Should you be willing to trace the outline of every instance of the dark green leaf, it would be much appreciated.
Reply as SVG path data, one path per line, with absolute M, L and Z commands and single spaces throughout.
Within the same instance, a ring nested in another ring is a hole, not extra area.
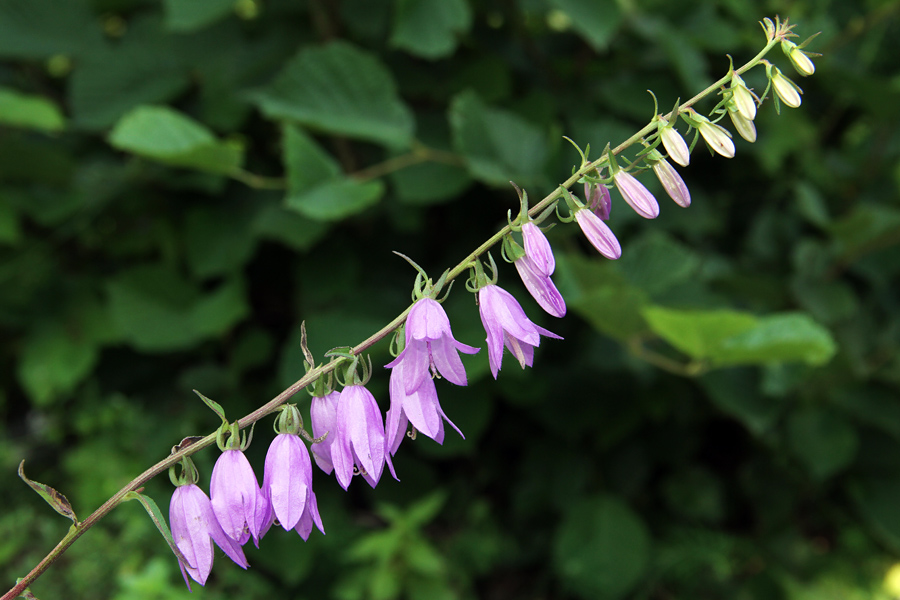
M 31 333 L 24 342 L 18 364 L 17 373 L 20 382 L 36 405 L 46 406 L 73 390 L 93 369 L 98 358 L 99 348 L 84 332 L 73 331 L 61 322 L 54 324 L 47 323 Z
M 401 48 L 416 56 L 429 59 L 435 59 L 451 55 L 457 46 L 457 36 L 467 32 L 471 24 L 471 12 L 466 0 L 395 0 L 394 23 L 390 44 L 396 47 Z
M 345 42 L 333 42 L 325 46 L 306 48 L 290 61 L 269 87 L 255 94 L 255 99 L 264 113 L 271 118 L 295 120 L 315 130 L 358 138 L 384 144 L 393 147 L 407 147 L 412 137 L 414 123 L 410 111 L 400 99 L 390 72 L 375 56 Z
M 285 206 L 309 218 L 324 221 L 339 220 L 354 215 L 377 203 L 384 192 L 384 185 L 381 181 L 357 182 L 349 179 L 326 182 L 302 193 L 289 195 L 285 201 Z
M 181 32 L 190 32 L 207 26 L 233 12 L 237 0 L 164 0 L 166 20 L 165 21 L 168 30 Z
M 99 24 L 91 13 L 89 3 L 84 0 L 0 0 L 0 56 L 7 58 L 41 59 L 56 54 L 79 56 L 97 49 L 103 42 Z
M 827 479 L 848 465 L 853 459 L 856 453 L 858 442 L 856 429 L 842 416 L 821 408 L 809 408 L 792 413 L 787 422 L 788 439 L 792 450 L 805 464 L 815 479 L 822 480 Z
M 605 51 L 611 38 L 622 21 L 622 14 L 618 3 L 613 0 L 551 0 L 551 4 L 567 15 L 571 22 L 571 26 L 596 51 Z

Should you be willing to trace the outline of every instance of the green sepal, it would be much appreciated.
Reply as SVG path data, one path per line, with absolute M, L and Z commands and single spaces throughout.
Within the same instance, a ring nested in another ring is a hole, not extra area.
M 158 506 L 152 498 L 146 495 L 134 491 L 130 491 L 122 498 L 126 501 L 137 500 L 141 503 L 172 551 L 183 564 L 195 568 L 197 567 L 189 562 L 178 548 L 167 524 Z
M 18 469 L 18 476 L 30 487 L 35 491 L 57 512 L 73 521 L 73 525 L 77 527 L 79 522 L 70 503 L 65 496 L 50 486 L 31 480 L 24 475 L 24 460 L 22 460 Z
M 221 405 L 214 401 L 201 394 L 198 390 L 194 389 L 193 392 L 214 412 L 222 419 L 223 423 L 227 425 L 229 422 L 225 415 L 224 409 Z

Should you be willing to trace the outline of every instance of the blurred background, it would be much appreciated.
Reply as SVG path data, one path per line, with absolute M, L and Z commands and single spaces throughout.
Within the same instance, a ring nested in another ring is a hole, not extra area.
M 303 374 L 299 327 L 305 319 L 313 353 L 360 342 L 408 306 L 415 272 L 391 250 L 410 256 L 436 277 L 500 227 L 517 204 L 509 179 L 539 199 L 568 177 L 579 156 L 562 135 L 598 152 L 627 138 L 652 117 L 651 88 L 664 111 L 726 74 L 729 54 L 741 65 L 765 45 L 761 18 L 790 17 L 801 40 L 822 31 L 807 49 L 820 54 L 812 78 L 798 75 L 779 49 L 768 57 L 805 91 L 801 108 L 760 108 L 755 145 L 738 139 L 734 159 L 711 156 L 700 141 L 682 174 L 694 197 L 691 208 L 679 209 L 646 174 L 663 210 L 655 222 L 639 218 L 615 193 L 610 225 L 624 246 L 621 260 L 605 261 L 567 224 L 549 231 L 558 262 L 555 278 L 570 308 L 563 320 L 545 316 L 520 286 L 514 267 L 501 262 L 499 283 L 515 294 L 531 318 L 566 340 L 544 340 L 527 372 L 507 355 L 498 382 L 488 372 L 486 351 L 466 359 L 469 387 L 437 382 L 441 403 L 467 439 L 449 429 L 443 447 L 424 437 L 403 443 L 395 460 L 400 484 L 386 475 L 375 490 L 356 480 L 347 493 L 318 469 L 313 480 L 327 536 L 270 530 L 245 573 L 218 551 L 212 576 L 194 595 L 216 598 L 452 599 L 884 599 L 900 597 L 900 151 L 899 2 L 816 0 L 394 0 L 0 0 L 0 487 L 0 570 L 7 590 L 53 547 L 70 526 L 15 476 L 22 459 L 28 476 L 65 493 L 81 520 L 186 436 L 211 433 L 219 421 L 190 391 L 196 387 L 237 419 L 275 396 Z M 37 597 L 146 600 L 189 597 L 175 559 L 138 503 L 126 503 L 83 537 L 31 588 Z M 445 304 L 459 341 L 485 346 L 474 299 L 459 281 Z M 376 371 L 369 388 L 387 410 L 387 342 L 371 351 Z M 249 455 L 260 477 L 272 419 L 260 421 Z M 164 475 L 145 488 L 167 515 L 172 486 Z M 218 450 L 195 455 L 205 490 Z M 760 67 L 744 78 L 761 95 L 767 81 Z M 308 415 L 309 397 L 301 392 L 294 399 Z

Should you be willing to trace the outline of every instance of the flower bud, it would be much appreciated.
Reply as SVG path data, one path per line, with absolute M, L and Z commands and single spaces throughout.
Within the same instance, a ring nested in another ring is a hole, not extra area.
M 656 200 L 646 187 L 642 184 L 631 174 L 623 170 L 618 170 L 614 176 L 614 181 L 616 186 L 628 204 L 640 215 L 645 218 L 651 219 L 656 218 L 659 214 L 659 207 Z
M 733 158 L 735 154 L 735 148 L 729 132 L 720 126 L 699 115 L 694 115 L 697 120 L 697 127 L 699 132 L 709 146 L 717 153 L 727 158 Z
M 681 166 L 685 167 L 689 165 L 690 155 L 688 146 L 683 138 L 674 127 L 669 125 L 667 120 L 660 118 L 659 132 L 662 143 L 669 157 Z
M 783 75 L 777 67 L 772 67 L 771 78 L 772 85 L 780 100 L 786 105 L 793 108 L 798 108 L 801 104 L 801 98 L 802 90 L 788 78 Z
M 732 98 L 737 109 L 746 120 L 754 121 L 757 111 L 757 107 L 756 102 L 752 94 L 747 87 L 743 79 L 736 73 L 732 75 L 731 86 Z
M 804 76 L 808 76 L 814 74 L 815 70 L 815 66 L 807 54 L 800 49 L 796 44 L 788 40 L 783 40 L 781 46 L 784 53 L 789 59 L 797 72 Z
M 651 165 L 653 170 L 667 194 L 681 207 L 686 207 L 690 206 L 691 200 L 690 193 L 683 180 L 672 165 L 666 159 L 661 159 Z
M 757 134 L 755 126 L 752 120 L 746 119 L 736 108 L 729 106 L 728 109 L 728 113 L 737 132 L 742 138 L 751 143 L 756 142 Z

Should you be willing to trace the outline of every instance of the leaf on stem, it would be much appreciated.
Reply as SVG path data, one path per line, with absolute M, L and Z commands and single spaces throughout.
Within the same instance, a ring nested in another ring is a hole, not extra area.
M 138 500 L 144 507 L 153 522 L 166 541 L 177 558 L 185 565 L 189 565 L 194 566 L 185 557 L 178 548 L 175 543 L 168 526 L 158 506 L 152 498 L 148 496 L 134 491 L 131 491 L 124 495 L 124 500 L 128 501 L 133 500 Z
M 21 479 L 41 496 L 52 507 L 60 514 L 72 520 L 75 526 L 80 525 L 70 503 L 65 496 L 50 486 L 31 480 L 24 475 L 24 460 L 22 460 L 18 469 L 18 474 Z

